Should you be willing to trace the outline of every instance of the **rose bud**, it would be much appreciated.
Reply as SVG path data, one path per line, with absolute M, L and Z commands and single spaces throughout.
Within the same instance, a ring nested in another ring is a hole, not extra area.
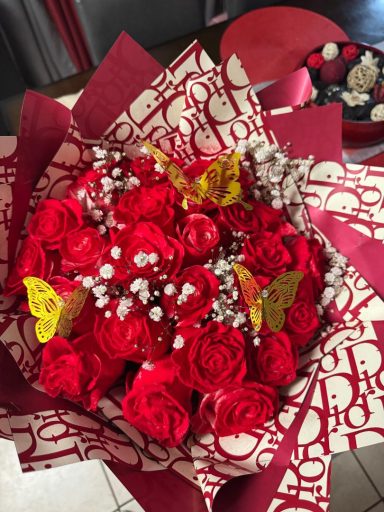
M 178 237 L 186 252 L 186 256 L 195 263 L 196 263 L 206 260 L 206 255 L 211 253 L 212 250 L 218 246 L 220 239 L 218 228 L 213 220 L 205 215 L 196 213 L 187 216 L 179 221 L 176 230 Z
M 164 446 L 173 447 L 181 443 L 189 430 L 191 406 L 191 390 L 181 383 L 177 376 L 176 369 L 170 357 L 156 361 L 151 369 L 140 369 L 131 387 L 128 391 L 122 403 L 123 414 L 128 422 L 142 432 L 156 439 Z
M 321 68 L 320 73 L 320 79 L 323 83 L 328 84 L 334 84 L 342 82 L 345 77 L 346 71 L 346 67 L 344 62 L 342 58 L 338 57 L 339 58 L 325 62 Z
M 56 336 L 50 340 L 44 348 L 42 359 L 42 366 L 39 381 L 44 387 L 47 394 L 53 397 L 60 396 L 82 404 L 87 410 L 95 410 L 100 399 L 121 375 L 124 369 L 124 360 L 112 360 L 99 349 L 93 335 L 89 333 L 70 342 L 64 338 Z
M 254 382 L 245 382 L 241 385 L 231 385 L 226 388 L 217 391 L 204 396 L 200 405 L 199 412 L 192 418 L 192 430 L 199 434 L 210 432 L 214 432 L 217 436 L 226 436 L 250 431 L 264 424 L 273 416 L 277 409 L 278 405 L 278 394 L 275 388 Z

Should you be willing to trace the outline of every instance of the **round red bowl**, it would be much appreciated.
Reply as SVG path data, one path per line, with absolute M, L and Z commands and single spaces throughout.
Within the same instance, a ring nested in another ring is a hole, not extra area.
M 384 121 L 375 122 L 371 121 L 352 121 L 343 119 L 342 124 L 342 128 L 343 146 L 348 147 L 364 147 L 377 144 L 384 141 Z M 352 41 L 332 41 L 339 45 L 353 44 L 359 47 L 384 56 L 384 52 L 376 48 L 366 44 Z M 307 57 L 311 54 L 320 51 L 324 45 L 317 47 L 307 54 L 302 64 L 302 65 L 306 66 Z

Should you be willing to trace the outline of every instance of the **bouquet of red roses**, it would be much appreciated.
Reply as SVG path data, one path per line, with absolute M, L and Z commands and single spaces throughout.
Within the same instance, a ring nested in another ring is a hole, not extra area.
M 378 220 L 382 212 L 376 197 L 378 170 L 341 164 L 339 134 L 324 143 L 323 124 L 341 126 L 337 106 L 289 112 L 263 112 L 238 60 L 234 57 L 215 67 L 196 42 L 164 72 L 134 43 L 122 35 L 71 113 L 42 97 L 29 93 L 24 106 L 21 137 L 2 140 L 3 196 L 12 209 L 12 220 L 0 224 L 7 239 L 1 267 L 3 277 L 7 276 L 2 306 L 2 365 L 8 380 L 0 396 L 7 404 L 8 436 L 14 437 L 25 470 L 95 457 L 109 459 L 112 468 L 148 510 L 173 510 L 165 491 L 171 487 L 190 497 L 190 511 L 210 508 L 248 510 L 251 503 L 263 510 L 328 504 L 327 482 L 330 453 L 378 441 L 376 423 L 384 414 L 379 406 L 380 384 L 371 396 L 359 368 L 362 349 L 369 377 L 378 379 L 383 365 L 376 362 L 382 305 L 378 275 L 359 257 L 363 246 L 367 258 L 381 247 L 380 222 L 364 221 L 365 208 Z M 262 95 L 269 106 L 282 107 L 276 84 Z M 362 427 L 354 416 L 356 406 L 363 410 L 367 420 Z M 120 76 L 122 96 L 118 102 L 114 96 L 116 76 Z M 304 505 L 307 481 L 318 483 Z M 355 391 L 347 405 L 342 399 L 351 385 Z M 33 437 L 33 450 L 25 450 L 25 435 Z M 292 105 L 300 104 L 304 98 L 292 97 Z M 13 358 L 27 383 L 21 378 L 9 355 Z M 137 64 L 135 74 L 124 62 Z M 151 493 L 147 490 L 146 475 L 151 479 Z M 337 162 L 322 162 L 326 154 Z M 242 493 L 231 490 L 241 482 Z M 137 471 L 123 477 L 128 467 Z M 294 84 L 301 72 L 288 79 Z M 312 463 L 309 477 L 305 462 Z
M 278 409 L 278 388 L 295 380 L 298 361 L 298 347 L 306 345 L 320 327 L 315 301 L 335 296 L 335 288 L 328 286 L 322 299 L 325 259 L 319 242 L 299 234 L 284 216 L 281 182 L 286 172 L 307 172 L 311 161 L 291 160 L 274 146 L 250 145 L 243 141 L 236 150 L 240 151 L 211 160 L 199 159 L 188 165 L 180 160 L 176 162 L 147 142 L 142 148 L 149 154 L 132 160 L 117 151 L 109 152 L 96 146 L 93 166 L 81 173 L 67 189 L 65 199 L 47 199 L 40 201 L 27 227 L 28 233 L 6 285 L 6 295 L 19 293 L 23 302 L 28 289 L 29 310 L 37 318 L 36 335 L 45 344 L 39 381 L 52 397 L 62 395 L 94 411 L 106 391 L 122 377 L 126 380 L 127 392 L 122 403 L 123 414 L 129 423 L 167 446 L 178 446 L 190 430 L 200 433 L 212 432 L 221 436 L 245 432 L 265 423 Z M 338 288 L 342 285 L 343 262 L 332 268 Z M 34 266 L 26 265 L 25 258 L 33 250 L 36 254 Z M 271 201 L 271 207 L 261 201 L 262 197 Z

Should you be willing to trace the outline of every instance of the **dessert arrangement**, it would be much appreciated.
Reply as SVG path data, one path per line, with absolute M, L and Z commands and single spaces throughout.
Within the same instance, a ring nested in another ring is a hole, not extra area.
M 324 105 L 334 102 L 341 103 L 343 110 L 343 119 L 350 121 L 379 122 L 384 120 L 384 55 L 380 51 L 362 44 L 349 42 L 338 43 L 330 42 L 310 54 L 306 60 L 306 65 L 312 81 L 313 87 L 311 101 L 317 105 Z

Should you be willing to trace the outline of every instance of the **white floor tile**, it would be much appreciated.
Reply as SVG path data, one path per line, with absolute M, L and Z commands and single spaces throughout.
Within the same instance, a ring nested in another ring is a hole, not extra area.
M 126 488 L 114 474 L 104 463 L 102 463 L 105 470 L 108 476 L 108 478 L 112 486 L 117 499 L 119 504 L 124 503 L 133 498 L 132 496 Z
M 145 510 L 135 501 L 133 501 L 121 507 L 121 512 L 145 512 Z
M 98 460 L 83 462 L 42 471 L 27 473 L 22 474 L 13 442 L 0 439 L 0 512 L 53 512 L 110 512 L 116 509 L 116 504 L 104 474 Z

